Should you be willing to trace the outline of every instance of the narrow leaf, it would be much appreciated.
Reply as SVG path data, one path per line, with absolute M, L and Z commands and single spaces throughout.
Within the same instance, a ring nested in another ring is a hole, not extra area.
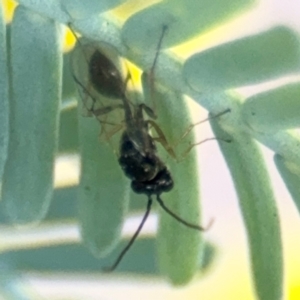
M 32 12 L 19 5 L 15 13 L 11 29 L 11 63 L 12 97 L 10 103 L 11 113 L 9 151 L 9 155 L 5 170 L 5 174 L 3 182 L 3 200 L 10 220 L 14 223 L 26 223 L 41 220 L 46 213 L 52 196 L 54 160 L 57 146 L 59 102 L 61 94 L 62 60 L 61 54 L 60 35 L 56 23 Z
M 220 23 L 239 13 L 247 8 L 256 1 L 250 0 L 236 0 L 226 1 L 226 6 L 222 0 L 215 1 L 203 0 L 189 0 L 188 4 L 183 0 L 164 0 L 135 14 L 127 20 L 122 30 L 122 38 L 134 53 L 146 53 L 156 48 L 157 38 L 163 26 L 169 26 L 169 33 L 166 37 L 164 44 L 167 48 L 183 42 Z
M 206 89 L 222 90 L 232 88 L 259 83 L 264 80 L 270 80 L 286 74 L 299 71 L 300 65 L 300 44 L 298 35 L 291 30 L 285 27 L 277 27 L 257 35 L 251 36 L 222 45 L 194 55 L 188 59 L 184 66 L 184 75 L 191 87 L 200 92 Z
M 158 210 L 160 213 L 160 221 L 157 242 L 158 261 L 160 269 L 163 275 L 167 276 L 174 285 L 183 285 L 188 283 L 192 279 L 199 267 L 199 261 L 202 256 L 203 245 L 201 238 L 201 232 L 187 227 L 170 216 L 158 206 Z M 179 216 L 190 223 L 201 225 L 199 201 L 200 197 L 198 166 L 195 151 L 193 150 L 183 158 L 181 155 L 189 146 L 189 142 L 193 142 L 194 137 L 192 133 L 185 139 L 177 147 L 173 147 L 176 152 L 178 161 L 184 159 L 180 162 L 175 161 L 161 146 L 159 153 L 167 164 L 174 181 L 174 188 L 170 192 L 162 194 L 161 197 L 167 207 L 169 208 Z M 158 126 L 162 129 L 170 146 L 175 145 L 191 123 L 191 119 L 189 113 L 186 103 L 181 94 L 161 88 L 154 91 L 153 98 L 156 104 L 157 120 Z M 151 93 L 147 87 L 145 76 L 144 81 L 144 90 L 150 97 Z
M 278 300 L 282 299 L 283 289 L 283 275 L 282 246 L 281 242 L 279 218 L 268 174 L 265 168 L 261 154 L 255 142 L 245 133 L 230 135 L 225 132 L 220 126 L 216 120 L 211 120 L 211 124 L 215 134 L 219 138 L 230 139 L 232 143 L 219 142 L 220 147 L 231 173 L 232 178 L 239 198 L 239 202 L 245 225 L 249 244 L 253 278 L 256 292 L 259 300 Z
M 271 132 L 299 127 L 300 125 L 300 83 L 289 84 L 248 98 L 242 107 L 242 113 L 245 118 L 245 120 L 254 130 L 262 132 Z
M 96 119 L 79 116 L 79 134 L 81 161 L 81 175 L 79 189 L 79 216 L 81 224 L 81 232 L 85 244 L 94 255 L 98 257 L 105 255 L 111 251 L 118 241 L 120 237 L 124 216 L 127 210 L 129 199 L 129 182 L 125 178 L 119 165 L 115 154 L 109 145 L 104 142 L 100 143 L 99 139 L 100 127 Z

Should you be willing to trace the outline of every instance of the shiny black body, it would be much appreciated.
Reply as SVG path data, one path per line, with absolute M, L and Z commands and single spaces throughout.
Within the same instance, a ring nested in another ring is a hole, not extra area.
M 152 138 L 148 133 L 146 137 L 149 139 L 151 147 L 142 154 L 135 146 L 129 137 L 126 130 L 122 135 L 120 146 L 120 152 L 119 163 L 125 175 L 132 180 L 131 187 L 134 192 L 138 194 L 146 194 L 147 196 L 156 195 L 160 195 L 161 193 L 170 191 L 174 186 L 173 180 L 169 171 L 165 165 L 157 155 L 157 150 Z

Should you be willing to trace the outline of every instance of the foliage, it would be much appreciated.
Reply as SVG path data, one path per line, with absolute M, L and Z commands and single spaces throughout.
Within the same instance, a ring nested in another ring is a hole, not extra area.
M 189 0 L 188 5 L 182 0 L 166 0 L 149 6 L 128 16 L 123 24 L 109 9 L 108 4 L 118 7 L 122 1 L 64 1 L 62 5 L 57 1 L 20 0 L 11 27 L 10 46 L 8 55 L 10 84 L 8 89 L 4 59 L 0 60 L 4 80 L 0 82 L 1 96 L 1 124 L 0 173 L 5 168 L 2 187 L 2 197 L 7 215 L 12 223 L 27 223 L 40 221 L 46 214 L 52 195 L 53 167 L 59 133 L 59 153 L 70 153 L 87 148 L 88 154 L 82 156 L 82 179 L 97 187 L 97 192 L 87 196 L 86 184 L 80 184 L 79 190 L 84 238 L 94 254 L 102 255 L 115 245 L 120 233 L 120 227 L 127 208 L 128 183 L 116 190 L 117 182 L 122 182 L 122 175 L 109 149 L 97 150 L 95 120 L 77 120 L 76 112 L 66 105 L 76 90 L 70 74 L 68 55 L 64 55 L 63 67 L 61 45 L 61 23 L 69 24 L 86 38 L 111 45 L 122 55 L 145 71 L 150 70 L 163 24 L 168 26 L 168 31 L 162 45 L 166 49 L 184 43 L 250 8 L 255 3 L 245 0 L 228 0 L 224 8 L 224 1 Z M 186 94 L 208 110 L 212 116 L 227 109 L 231 112 L 210 121 L 216 136 L 231 140 L 230 144 L 220 141 L 220 147 L 229 168 L 238 194 L 248 239 L 253 278 L 258 299 L 275 300 L 282 298 L 283 274 L 282 249 L 279 218 L 269 178 L 257 141 L 274 150 L 276 164 L 295 202 L 299 206 L 299 138 L 293 129 L 300 125 L 299 92 L 299 83 L 287 84 L 246 99 L 232 89 L 270 81 L 298 72 L 300 65 L 300 51 L 299 37 L 292 29 L 280 26 L 197 53 L 182 62 L 169 51 L 162 51 L 155 74 L 161 85 L 162 95 L 158 96 L 161 101 L 162 122 L 167 131 L 189 115 L 181 107 L 182 95 Z M 193 247 L 185 241 L 185 233 L 172 232 L 167 220 L 163 220 L 159 233 L 158 250 L 160 269 L 174 284 L 183 284 L 190 281 L 197 269 L 197 256 L 204 248 L 199 239 L 193 242 Z M 2 25 L 1 35 L 1 57 L 6 57 L 6 46 L 5 31 Z M 175 265 L 184 254 L 189 257 L 185 271 Z M 99 229 L 111 219 L 110 231 L 98 235 Z M 111 193 L 124 202 L 112 205 Z M 66 108 L 60 113 L 59 104 L 62 96 Z M 182 242 L 186 246 L 177 251 L 170 251 Z M 185 182 L 178 186 L 178 191 L 187 190 Z M 166 114 L 170 105 L 174 110 L 174 116 Z M 93 159 L 88 168 L 85 160 L 92 155 Z M 198 211 L 196 200 L 189 209 Z M 182 196 L 177 196 L 176 205 L 182 203 Z M 79 141 L 73 138 L 78 128 Z M 96 197 L 104 199 L 100 207 Z M 61 118 L 61 127 L 57 126 L 59 114 Z M 10 96 L 10 112 L 8 113 L 8 96 Z M 183 167 L 181 173 L 183 178 L 187 172 Z M 100 150 L 107 154 L 97 157 Z M 181 208 L 183 215 L 189 211 Z M 191 249 L 197 249 L 196 253 L 190 253 Z

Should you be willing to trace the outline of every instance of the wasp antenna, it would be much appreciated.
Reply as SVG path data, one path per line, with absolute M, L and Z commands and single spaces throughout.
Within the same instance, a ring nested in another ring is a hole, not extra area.
M 150 70 L 150 75 L 148 80 L 150 88 L 151 94 L 151 100 L 153 103 L 153 109 L 155 113 L 156 107 L 156 105 L 154 99 L 154 77 L 155 67 L 156 67 L 159 56 L 160 51 L 165 33 L 168 28 L 168 26 L 164 24 L 162 30 L 161 34 L 156 50 L 155 55 L 152 66 Z
M 134 235 L 132 237 L 124 249 L 123 249 L 114 263 L 111 267 L 104 268 L 103 271 L 106 272 L 110 272 L 114 271 L 121 261 L 124 256 L 133 244 L 143 227 L 148 217 L 151 210 L 152 203 L 152 199 L 150 195 L 148 198 L 148 201 L 146 211 L 142 220 Z
M 208 229 L 203 227 L 202 227 L 198 225 L 193 224 L 186 221 L 173 212 L 167 207 L 166 207 L 164 203 L 160 197 L 161 196 L 157 195 L 157 200 L 160 206 L 170 215 L 179 222 L 183 224 L 187 227 L 201 231 L 204 231 Z

